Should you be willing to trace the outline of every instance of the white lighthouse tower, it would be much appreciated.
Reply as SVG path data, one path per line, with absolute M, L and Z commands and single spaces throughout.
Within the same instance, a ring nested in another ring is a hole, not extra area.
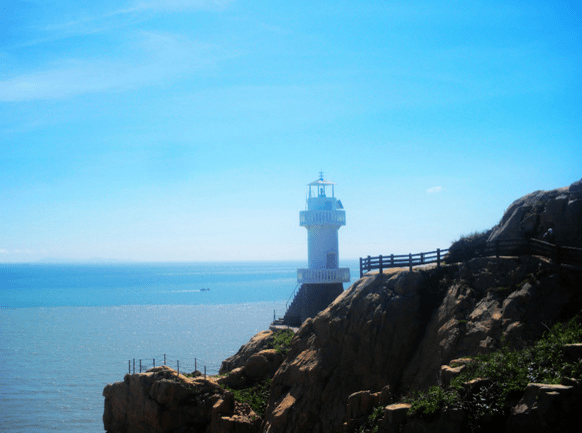
M 319 179 L 308 184 L 307 210 L 300 212 L 300 225 L 306 228 L 308 233 L 308 267 L 297 269 L 297 279 L 300 287 L 283 318 L 275 321 L 272 325 L 299 326 L 308 318 L 313 317 L 326 308 L 338 296 L 343 292 L 343 282 L 351 281 L 349 268 L 339 268 L 338 239 L 338 232 L 340 227 L 346 224 L 345 213 L 341 201 L 335 198 L 334 183 L 324 179 L 321 172 Z
M 308 268 L 298 269 L 297 274 L 298 284 L 318 284 L 341 283 L 350 281 L 350 275 L 349 268 L 339 268 L 338 235 L 339 228 L 346 224 L 345 212 L 341 201 L 335 198 L 335 183 L 325 180 L 321 171 L 320 177 L 308 185 L 307 210 L 300 212 L 300 225 L 306 228 L 308 233 Z

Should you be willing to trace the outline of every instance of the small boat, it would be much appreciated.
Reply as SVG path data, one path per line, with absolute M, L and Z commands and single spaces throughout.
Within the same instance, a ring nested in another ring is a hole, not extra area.
M 205 292 L 211 290 L 208 288 L 204 288 L 200 289 L 201 292 Z

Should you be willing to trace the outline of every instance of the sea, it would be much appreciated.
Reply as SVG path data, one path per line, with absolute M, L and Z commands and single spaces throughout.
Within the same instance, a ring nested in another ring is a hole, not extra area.
M 197 370 L 211 374 L 217 374 L 222 360 L 232 355 L 257 332 L 267 329 L 275 317 L 282 317 L 297 287 L 296 270 L 305 263 L 287 261 L 283 262 L 161 263 L 0 264 L 0 432 L 104 432 L 102 418 L 104 406 L 103 389 L 107 384 L 123 380 L 124 375 L 164 364 L 185 373 Z M 353 281 L 358 268 L 356 261 L 345 261 L 340 266 L 350 267 Z

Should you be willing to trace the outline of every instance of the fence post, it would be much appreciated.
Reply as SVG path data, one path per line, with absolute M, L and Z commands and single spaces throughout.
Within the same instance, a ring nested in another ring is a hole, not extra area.
M 381 254 L 379 257 L 379 273 L 382 274 L 383 272 L 383 265 L 382 261 L 383 257 Z
M 391 254 L 391 267 L 394 267 L 394 254 Z
M 195 358 L 195 372 L 197 369 L 197 358 Z
M 360 278 L 364 277 L 363 276 L 363 259 L 361 256 L 359 260 L 360 262 Z
M 424 253 L 420 253 L 421 259 L 421 264 L 424 264 Z
M 128 360 L 128 374 L 131 374 L 131 360 Z
M 179 360 L 177 360 L 177 371 L 179 375 L 180 373 Z
M 135 357 L 133 360 L 133 374 L 135 374 Z
M 437 248 L 437 267 L 440 267 L 440 248 Z
M 204 366 L 204 379 L 206 379 L 206 366 Z
M 141 358 L 139 361 L 139 370 L 141 374 L 142 372 L 142 367 Z
M 412 253 L 409 253 L 409 270 L 412 271 Z
M 155 369 L 155 358 L 153 358 L 152 362 L 153 360 L 153 366 Z
M 165 367 L 166 363 L 166 354 L 164 354 L 164 360 L 163 364 Z

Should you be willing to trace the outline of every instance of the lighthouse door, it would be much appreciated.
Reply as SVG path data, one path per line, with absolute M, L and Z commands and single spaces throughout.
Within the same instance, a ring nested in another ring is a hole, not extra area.
M 327 253 L 326 268 L 329 269 L 337 269 L 338 267 L 336 254 L 332 252 L 333 253 Z

